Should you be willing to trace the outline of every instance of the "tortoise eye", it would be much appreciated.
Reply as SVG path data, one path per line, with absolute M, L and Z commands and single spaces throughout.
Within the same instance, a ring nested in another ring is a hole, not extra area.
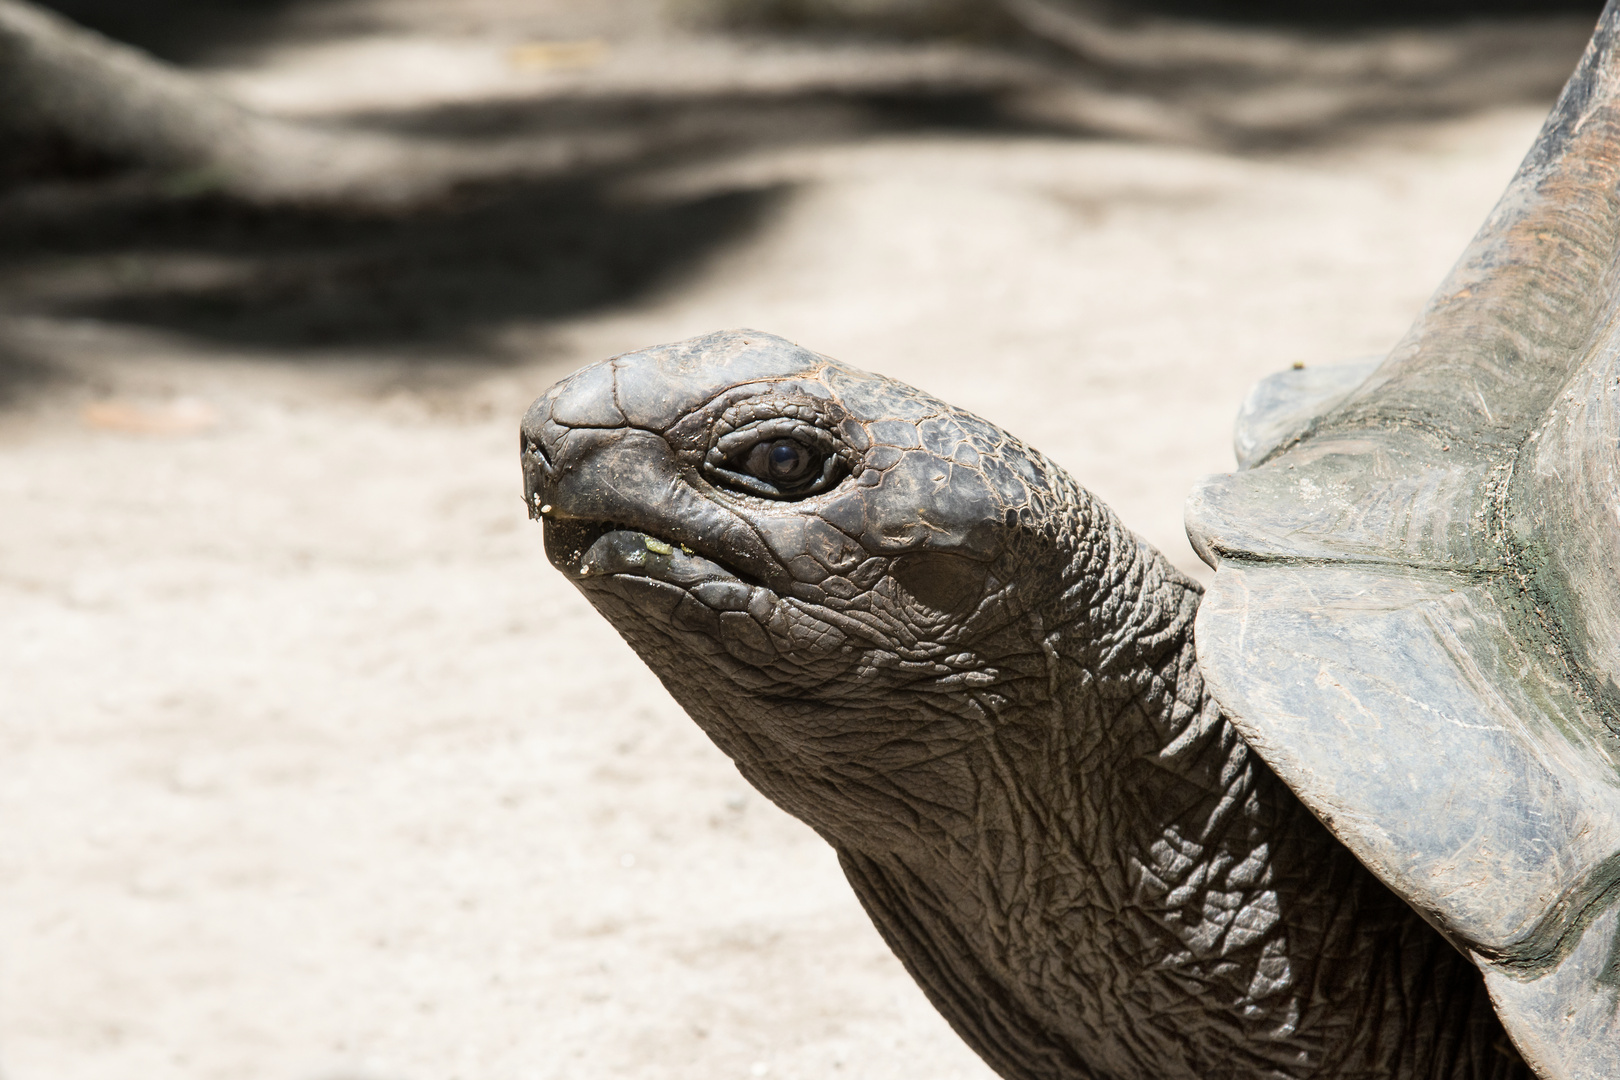
M 770 499 L 793 500 L 809 497 L 829 489 L 850 473 L 850 452 L 835 435 L 798 417 L 770 417 L 719 436 L 706 455 L 703 468 L 710 480 L 735 490 Z
M 748 473 L 781 489 L 789 490 L 809 479 L 819 476 L 825 455 L 793 439 L 783 438 L 759 443 L 752 448 L 746 457 L 745 466 Z

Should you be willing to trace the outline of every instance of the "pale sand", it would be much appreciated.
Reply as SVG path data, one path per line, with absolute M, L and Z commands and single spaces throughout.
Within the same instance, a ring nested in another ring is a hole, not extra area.
M 716 1078 L 988 1078 L 879 942 L 819 839 L 754 794 L 565 580 L 548 566 L 520 502 L 514 428 L 528 399 L 575 366 L 616 352 L 731 325 L 764 328 L 971 407 L 1051 453 L 1187 571 L 1206 576 L 1181 535 L 1180 500 L 1199 474 L 1231 468 L 1230 419 L 1248 383 L 1274 369 L 1386 351 L 1488 210 L 1538 127 L 1537 108 L 1392 129 L 1343 149 L 1259 159 L 1052 138 L 884 137 L 667 175 L 639 193 L 794 181 L 764 223 L 655 295 L 588 318 L 500 327 L 503 345 L 544 360 L 475 377 L 383 375 L 359 362 L 332 373 L 109 325 L 22 324 L 60 355 L 127 357 L 115 384 L 42 391 L 0 418 L 0 1064 L 9 1080 Z

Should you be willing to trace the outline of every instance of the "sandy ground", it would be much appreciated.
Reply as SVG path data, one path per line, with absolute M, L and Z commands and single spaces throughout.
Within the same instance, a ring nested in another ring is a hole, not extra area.
M 9 347 L 70 374 L 18 388 L 0 423 L 0 1065 L 7 1079 L 540 1080 L 544 1078 L 988 1078 L 887 954 L 818 838 L 754 794 L 545 558 L 521 505 L 514 432 L 526 401 L 573 367 L 616 352 L 727 326 L 755 326 L 922 386 L 1016 431 L 1066 465 L 1183 568 L 1203 575 L 1180 530 L 1180 500 L 1197 475 L 1231 468 L 1230 419 L 1249 382 L 1278 368 L 1381 352 L 1393 343 L 1489 208 L 1533 135 L 1546 104 L 1381 128 L 1346 145 L 1261 157 L 992 131 L 871 134 L 646 173 L 615 196 L 627 204 L 759 191 L 746 228 L 730 228 L 652 286 L 584 312 L 527 316 L 518 304 L 480 324 L 477 362 L 456 363 L 454 341 L 391 360 L 387 345 L 288 348 L 113 319 L 7 309 Z M 71 278 L 88 258 L 65 253 L 51 272 Z

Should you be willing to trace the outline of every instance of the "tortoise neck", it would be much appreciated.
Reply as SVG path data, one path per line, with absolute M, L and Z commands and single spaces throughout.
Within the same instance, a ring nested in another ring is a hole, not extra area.
M 1093 503 L 1061 603 L 1039 619 L 1046 678 L 1025 678 L 1026 695 L 1009 700 L 968 768 L 975 778 L 975 814 L 932 843 L 872 852 L 840 850 L 846 873 L 881 932 L 957 1032 L 1006 1078 L 1200 1079 L 1214 1075 L 1461 1077 L 1527 1076 L 1487 1047 L 1500 1033 L 1473 968 L 1355 861 L 1244 743 L 1207 690 L 1196 663 L 1193 629 L 1201 589 Z
M 844 853 L 846 871 L 881 929 L 931 996 L 964 981 L 977 987 L 971 998 L 1009 999 L 1005 1013 L 1025 1018 L 1032 1029 L 1010 1039 L 991 1017 L 978 1024 L 996 1036 L 976 1036 L 961 1007 L 940 1009 L 1005 1077 L 1045 1076 L 1042 1054 L 1066 1061 L 1058 1075 L 1156 1078 L 1211 1075 L 1254 1052 L 1256 1032 L 1277 1035 L 1267 1052 L 1289 1051 L 1286 1026 L 1298 1012 L 1288 967 L 1271 959 L 1279 910 L 1267 880 L 1266 844 L 1254 821 L 1298 806 L 1253 759 L 1207 691 L 1195 661 L 1193 627 L 1201 590 L 1084 492 L 1077 495 L 1062 587 L 1033 621 L 1038 642 L 1023 642 L 1030 669 L 1038 646 L 1043 678 L 1030 671 L 998 709 L 992 732 L 973 750 L 974 812 L 935 842 L 896 851 Z M 1199 1010 L 1212 1014 L 1203 1022 L 1184 1022 Z
M 866 854 L 844 852 L 845 870 L 890 943 L 959 1031 L 1003 1076 L 1195 1077 L 1230 1074 L 1232 1063 L 1263 1053 L 1265 1068 L 1312 1050 L 1289 1038 L 1302 1010 L 1272 887 L 1265 823 L 1303 810 L 1239 739 L 1207 691 L 1197 668 L 1192 631 L 1201 589 L 1123 527 L 1108 509 L 1082 492 L 1073 501 L 1072 544 L 1061 590 L 1034 621 L 1044 677 L 1025 678 L 998 710 L 992 732 L 973 752 L 974 813 L 932 844 Z M 997 1002 L 1029 1030 L 1008 1033 L 1006 1018 L 973 1017 L 980 1001 Z M 972 1004 L 951 1008 L 939 1001 L 946 994 Z M 1054 1056 L 1065 1063 L 1055 1074 L 1042 1062 Z

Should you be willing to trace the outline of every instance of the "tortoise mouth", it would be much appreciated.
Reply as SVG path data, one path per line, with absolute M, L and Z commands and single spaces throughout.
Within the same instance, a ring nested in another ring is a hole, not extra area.
M 618 529 L 628 529 L 628 526 L 612 522 L 598 522 L 582 519 L 543 517 L 542 522 L 545 552 L 550 562 L 559 570 L 577 574 L 586 553 L 595 542 L 608 533 Z
M 620 522 L 571 519 L 547 520 L 544 524 L 545 549 L 550 562 L 579 581 L 623 575 L 650 578 L 686 588 L 708 581 L 735 581 L 754 585 L 730 568 L 679 543 L 668 541 L 638 528 Z

